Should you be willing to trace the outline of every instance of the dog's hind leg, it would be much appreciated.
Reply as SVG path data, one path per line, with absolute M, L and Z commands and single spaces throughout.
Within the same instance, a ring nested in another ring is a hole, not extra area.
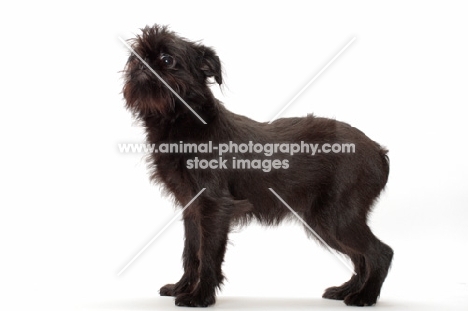
M 333 287 L 326 290 L 324 294 L 324 298 L 339 299 L 343 299 L 347 305 L 358 306 L 370 306 L 375 304 L 380 294 L 380 290 L 389 270 L 393 255 L 392 249 L 374 236 L 370 229 L 364 221 L 357 219 L 354 221 L 350 221 L 345 224 L 339 224 L 327 232 L 334 234 L 334 242 L 340 246 L 336 248 L 344 253 L 349 255 L 355 266 L 355 274 L 349 281 L 338 287 Z
M 392 249 L 375 237 L 366 223 L 366 214 L 368 210 L 368 202 L 352 200 L 348 197 L 340 201 L 347 203 L 329 202 L 320 202 L 320 206 L 316 206 L 306 211 L 303 216 L 306 221 L 329 247 L 349 256 L 354 264 L 355 275 L 347 282 L 340 286 L 328 288 L 323 295 L 324 298 L 342 300 L 348 305 L 361 306 L 369 306 L 375 304 L 380 294 L 381 287 L 387 275 L 393 255 Z M 349 202 L 355 202 L 352 207 Z
M 328 299 L 340 300 L 344 300 L 347 295 L 357 292 L 361 289 L 364 284 L 367 274 L 366 269 L 365 260 L 364 256 L 351 254 L 349 256 L 353 262 L 355 274 L 351 278 L 350 280 L 340 286 L 335 287 L 331 287 L 326 289 L 322 297 Z
M 374 236 L 369 227 L 365 224 L 355 225 L 359 230 L 353 229 L 350 231 L 345 229 L 341 232 L 339 241 L 348 248 L 351 248 L 354 252 L 362 255 L 365 259 L 365 268 L 367 272 L 367 277 L 361 289 L 354 293 L 351 293 L 345 297 L 344 301 L 347 305 L 358 306 L 367 306 L 374 305 L 379 297 L 382 285 L 388 273 L 393 256 L 393 250 Z
M 327 299 L 344 300 L 349 294 L 357 292 L 361 289 L 365 282 L 367 275 L 367 270 L 365 262 L 365 257 L 359 254 L 352 253 L 348 248 L 342 246 L 342 244 L 336 239 L 336 235 L 333 230 L 329 230 L 334 226 L 326 224 L 324 217 L 316 214 L 306 213 L 303 218 L 314 231 L 314 233 L 308 232 L 311 237 L 315 237 L 316 233 L 324 243 L 325 241 L 327 247 L 349 256 L 353 263 L 355 272 L 350 280 L 340 286 L 332 287 L 326 289 L 322 297 Z M 310 229 L 306 228 L 307 232 Z M 318 220 L 322 218 L 322 221 Z

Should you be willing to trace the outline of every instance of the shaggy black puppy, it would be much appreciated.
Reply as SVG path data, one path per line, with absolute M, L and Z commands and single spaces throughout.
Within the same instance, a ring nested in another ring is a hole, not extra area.
M 341 286 L 328 288 L 322 297 L 343 300 L 348 305 L 365 306 L 375 304 L 391 263 L 393 251 L 373 235 L 367 224 L 368 213 L 387 182 L 389 171 L 387 151 L 356 128 L 338 121 L 309 115 L 302 118 L 283 118 L 270 123 L 261 123 L 228 111 L 213 95 L 209 87 L 210 82 L 222 83 L 221 63 L 214 50 L 182 38 L 164 27 L 156 25 L 142 29 L 142 34 L 131 40 L 131 46 L 141 59 L 131 53 L 124 71 L 125 81 L 123 92 L 127 107 L 144 126 L 148 142 L 160 147 L 160 152 L 151 153 L 152 179 L 162 184 L 180 205 L 184 206 L 201 193 L 183 213 L 185 232 L 185 245 L 183 255 L 184 274 L 177 283 L 163 286 L 160 290 L 162 296 L 175 296 L 176 305 L 183 306 L 204 307 L 215 303 L 216 289 L 222 284 L 224 277 L 221 269 L 230 227 L 255 219 L 264 225 L 274 225 L 291 216 L 291 212 L 269 189 L 273 189 L 330 247 L 349 256 L 354 265 L 356 274 Z M 347 152 L 329 152 L 336 146 L 354 146 Z M 293 146 L 302 146 L 304 152 L 292 152 Z M 251 103 L 265 108 L 269 103 Z M 314 155 L 310 143 L 318 147 Z M 263 153 L 252 150 L 264 146 Z M 182 144 L 191 144 L 189 149 L 184 148 Z M 172 152 L 167 152 L 168 145 L 173 147 Z M 229 151 L 218 146 L 229 146 Z M 174 95 L 168 85 L 180 96 Z M 157 73 L 167 84 L 162 83 Z

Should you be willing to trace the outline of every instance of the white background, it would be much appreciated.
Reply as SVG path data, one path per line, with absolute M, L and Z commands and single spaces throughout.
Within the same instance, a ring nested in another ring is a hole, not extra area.
M 321 1 L 243 2 L 167 1 L 90 3 L 29 2 L 1 6 L 1 91 L 0 120 L 1 149 L 0 242 L 0 308 L 6 310 L 143 310 L 176 309 L 171 298 L 158 296 L 159 287 L 181 277 L 182 223 L 176 220 L 119 278 L 116 273 L 176 214 L 170 199 L 162 197 L 158 187 L 150 184 L 142 155 L 119 154 L 118 142 L 143 142 L 143 133 L 123 106 L 121 73 L 129 53 L 117 37 L 129 38 L 147 24 L 166 24 L 185 37 L 215 47 L 224 65 L 226 87 L 213 89 L 229 110 L 267 122 L 354 36 L 356 40 L 282 116 L 303 116 L 309 113 L 347 121 L 390 149 L 391 173 L 388 186 L 372 216 L 371 225 L 376 235 L 395 249 L 395 259 L 376 308 L 399 310 L 466 310 L 468 306 L 468 214 L 466 120 L 468 73 L 467 4 L 453 1 L 396 1 L 384 3 L 373 1 Z M 306 237 L 298 223 L 267 229 L 254 225 L 233 233 L 224 266 L 228 279 L 214 309 L 288 310 L 349 309 L 341 302 L 322 300 L 323 289 L 347 281 L 350 274 L 337 259 Z

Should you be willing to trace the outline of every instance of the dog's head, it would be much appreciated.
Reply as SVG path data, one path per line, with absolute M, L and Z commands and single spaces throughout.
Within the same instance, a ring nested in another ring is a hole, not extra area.
M 221 63 L 214 50 L 197 43 L 191 42 L 178 36 L 173 32 L 162 26 L 155 25 L 142 29 L 142 34 L 130 40 L 132 49 L 183 99 L 192 107 L 203 103 L 206 98 L 211 95 L 209 88 L 209 78 L 213 77 L 218 84 L 222 84 Z M 182 105 L 176 105 L 177 98 L 161 80 L 132 52 L 128 59 L 124 72 L 125 83 L 123 89 L 123 94 L 129 109 L 137 115 L 170 115 L 178 109 L 183 109 Z

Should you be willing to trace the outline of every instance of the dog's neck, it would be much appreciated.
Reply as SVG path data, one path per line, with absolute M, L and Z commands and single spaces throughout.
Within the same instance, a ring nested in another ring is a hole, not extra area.
M 182 102 L 177 99 L 175 103 L 175 110 L 169 114 L 154 114 L 142 115 L 139 118 L 143 123 L 147 133 L 147 138 L 148 142 L 158 144 L 164 142 L 177 142 L 181 140 L 186 140 L 188 137 L 194 140 L 200 140 L 209 138 L 204 136 L 207 129 L 212 124 L 217 123 L 220 118 L 224 119 L 223 115 L 228 111 L 223 107 L 222 103 L 218 100 L 210 93 L 210 97 L 203 100 L 203 104 L 199 105 L 193 104 L 193 101 L 187 101 L 191 108 L 208 124 L 205 124 L 185 106 Z

